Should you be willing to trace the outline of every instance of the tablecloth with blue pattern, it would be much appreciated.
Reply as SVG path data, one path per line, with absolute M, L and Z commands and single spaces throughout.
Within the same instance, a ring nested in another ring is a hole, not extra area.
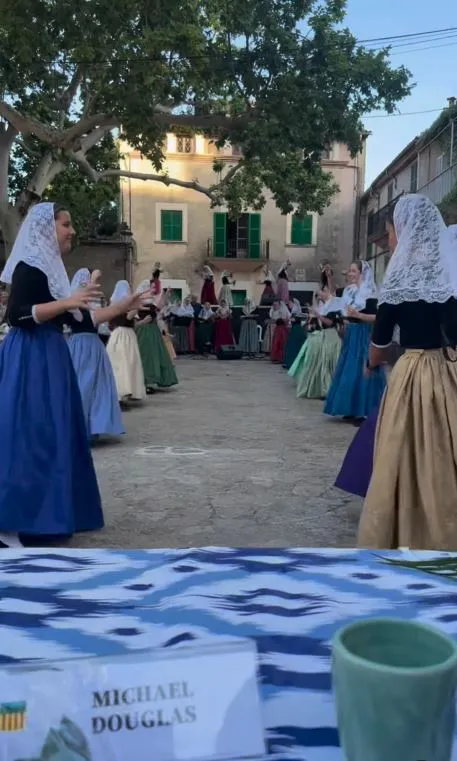
M 336 629 L 358 618 L 370 616 L 394 616 L 430 623 L 457 638 L 457 556 L 449 553 L 378 552 L 326 549 L 247 549 L 209 548 L 185 550 L 137 551 L 86 550 L 4 551 L 0 557 L 0 664 L 91 655 L 117 655 L 144 648 L 177 647 L 185 643 L 247 637 L 255 639 L 259 653 L 261 688 L 268 750 L 272 754 L 312 761 L 341 761 L 330 675 L 330 640 Z M 452 761 L 457 761 L 457 745 Z

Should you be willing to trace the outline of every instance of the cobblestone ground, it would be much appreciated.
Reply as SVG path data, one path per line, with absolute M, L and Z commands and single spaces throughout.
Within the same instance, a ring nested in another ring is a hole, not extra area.
M 106 527 L 103 532 L 75 536 L 72 547 L 178 547 L 214 545 L 251 546 L 354 546 L 360 503 L 331 487 L 354 430 L 345 423 L 327 419 L 322 414 L 322 402 L 296 399 L 293 383 L 283 370 L 267 361 L 226 361 L 190 359 L 178 359 L 179 387 L 148 397 L 147 403 L 125 414 L 127 433 L 120 443 L 99 444 L 93 451 L 105 510 Z

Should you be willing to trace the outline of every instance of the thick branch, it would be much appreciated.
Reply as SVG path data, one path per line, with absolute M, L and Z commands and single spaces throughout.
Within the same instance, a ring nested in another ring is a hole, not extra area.
M 49 151 L 44 154 L 37 167 L 33 175 L 27 185 L 27 192 L 41 198 L 42 194 L 57 175 L 66 168 L 66 164 L 61 160 L 55 158 L 53 152 Z
M 144 181 L 156 181 L 168 186 L 172 185 L 193 190 L 205 195 L 211 200 L 213 200 L 212 192 L 214 188 L 205 187 L 196 181 L 186 181 L 170 177 L 167 175 L 161 175 L 127 171 L 110 169 L 99 174 L 99 180 L 111 177 L 122 177 L 136 179 Z
M 91 132 L 97 128 L 102 128 L 106 131 L 120 126 L 120 122 L 116 117 L 100 113 L 84 117 L 72 126 L 60 133 L 60 141 L 61 147 L 71 146 L 74 141 L 79 139 Z
M 56 144 L 58 138 L 58 134 L 55 130 L 32 118 L 24 116 L 17 111 L 4 101 L 0 101 L 0 116 L 4 118 L 17 132 L 23 135 L 28 135 L 33 134 L 44 142 L 52 145 Z
M 7 125 L 1 124 L 0 129 L 0 201 L 6 208 L 8 205 L 9 165 L 11 149 L 18 132 L 13 125 L 9 124 Z
M 243 164 L 242 158 L 237 163 L 232 166 L 227 173 L 221 180 L 218 184 L 210 187 L 210 191 L 213 192 L 222 189 L 220 188 L 228 184 L 229 184 L 235 174 L 242 168 Z
M 146 181 L 154 181 L 159 182 L 167 186 L 172 185 L 194 190 L 205 195 L 211 200 L 213 199 L 212 190 L 214 189 L 203 186 L 196 181 L 185 181 L 169 177 L 168 175 L 152 174 L 113 169 L 109 169 L 99 173 L 90 163 L 81 151 L 75 152 L 67 151 L 67 156 L 71 159 L 78 163 L 82 171 L 86 173 L 94 182 L 102 181 L 111 177 L 122 177 Z
M 7 149 L 11 148 L 16 137 L 18 133 L 17 129 L 10 123 L 6 123 L 1 125 L 0 134 L 0 144 L 2 148 Z
M 60 99 L 60 105 L 64 112 L 66 112 L 70 106 L 76 96 L 83 79 L 83 71 L 81 67 L 77 67 L 74 72 L 73 76 L 70 82 L 68 87 L 62 95 Z
M 15 141 L 24 151 L 28 155 L 33 158 L 38 158 L 40 157 L 41 153 L 33 149 L 29 146 L 27 144 L 24 140 L 18 137 L 17 136 Z
M 85 117 L 81 119 L 66 130 L 56 130 L 35 119 L 21 114 L 4 101 L 0 101 L 0 116 L 9 122 L 16 131 L 24 136 L 32 134 L 45 143 L 56 148 L 69 149 L 73 148 L 76 142 L 98 128 L 107 131 L 121 126 L 118 118 L 112 115 L 100 113 Z M 229 130 L 249 122 L 253 118 L 254 110 L 232 118 L 222 114 L 205 115 L 201 114 L 172 114 L 157 110 L 153 117 L 155 122 L 165 129 L 173 129 L 173 127 L 186 127 L 216 133 L 222 130 Z
M 111 128 L 108 125 L 103 127 L 98 127 L 82 138 L 80 142 L 80 148 L 81 152 L 85 154 L 93 147 L 108 133 L 109 133 Z
M 83 151 L 79 150 L 80 151 L 67 151 L 66 154 L 69 158 L 77 163 L 82 171 L 90 177 L 94 182 L 98 182 L 101 178 L 101 174 L 93 167 L 87 159 Z

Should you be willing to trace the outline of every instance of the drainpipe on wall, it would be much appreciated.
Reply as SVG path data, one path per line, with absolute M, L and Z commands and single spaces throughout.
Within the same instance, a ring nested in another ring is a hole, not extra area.
M 355 260 L 360 258 L 360 222 L 361 206 L 360 199 L 361 201 L 360 184 L 360 174 L 359 157 L 357 156 L 355 160 L 354 172 L 355 176 L 355 183 L 354 190 L 356 198 L 355 199 L 355 211 L 353 237 L 353 259 Z

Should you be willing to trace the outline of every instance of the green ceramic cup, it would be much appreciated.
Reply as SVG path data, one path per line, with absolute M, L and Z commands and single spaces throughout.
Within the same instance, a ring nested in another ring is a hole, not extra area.
M 453 640 L 432 627 L 400 619 L 372 618 L 359 621 L 338 631 L 333 639 L 333 687 L 335 692 L 340 740 L 347 761 L 450 761 L 455 727 L 455 693 L 457 682 L 457 647 Z

